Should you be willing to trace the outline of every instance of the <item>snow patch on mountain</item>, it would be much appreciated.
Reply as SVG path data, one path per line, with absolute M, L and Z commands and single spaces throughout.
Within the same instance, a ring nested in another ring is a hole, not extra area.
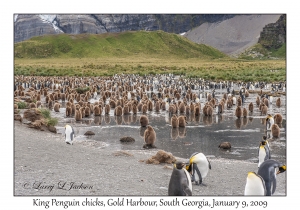
M 58 32 L 65 33 L 56 26 L 58 25 L 55 19 L 56 19 L 56 15 L 38 15 L 41 19 L 42 21 L 47 22 L 51 24 L 52 24 L 52 25 L 55 30 L 56 31 L 60 31 Z

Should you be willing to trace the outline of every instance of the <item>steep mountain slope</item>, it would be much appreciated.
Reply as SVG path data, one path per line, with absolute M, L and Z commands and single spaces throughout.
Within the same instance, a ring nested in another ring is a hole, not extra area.
M 271 15 L 261 15 L 258 14 L 254 15 L 238 15 L 220 22 L 209 23 L 205 23 L 200 26 L 193 29 L 187 32 L 184 36 L 193 41 L 197 43 L 200 43 L 212 46 L 217 49 L 227 54 L 231 55 L 235 55 L 240 53 L 246 49 L 257 43 L 260 36 L 260 32 L 263 31 L 264 26 L 270 23 L 275 23 L 279 18 L 281 14 Z
M 200 25 L 204 22 L 214 22 L 223 20 L 234 16 L 235 15 L 219 14 L 143 14 L 53 14 L 49 15 L 45 14 L 16 14 L 14 17 L 14 24 L 15 32 L 14 41 L 18 42 L 29 39 L 34 36 L 38 36 L 47 34 L 64 33 L 72 34 L 89 33 L 96 34 L 129 31 L 147 30 L 148 31 L 162 30 L 166 32 L 175 33 L 179 34 Z

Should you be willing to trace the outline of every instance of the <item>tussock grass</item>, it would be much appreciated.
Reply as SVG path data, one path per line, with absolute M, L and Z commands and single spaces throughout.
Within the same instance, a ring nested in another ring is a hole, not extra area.
M 48 127 L 49 125 L 53 126 L 57 125 L 58 121 L 58 119 L 56 118 L 52 118 L 50 112 L 50 110 L 45 108 L 40 108 L 39 110 L 44 118 L 45 118 L 45 122 Z
M 18 109 L 25 109 L 27 106 L 28 105 L 24 102 L 18 102 L 17 105 L 18 105 Z

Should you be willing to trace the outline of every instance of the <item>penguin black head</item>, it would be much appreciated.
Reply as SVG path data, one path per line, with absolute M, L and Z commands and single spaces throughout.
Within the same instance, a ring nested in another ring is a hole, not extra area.
M 174 167 L 178 169 L 182 169 L 184 166 L 186 164 L 180 161 L 176 161 L 174 165 Z
M 286 171 L 286 166 L 284 165 L 280 167 L 279 168 L 279 169 L 276 174 L 282 173 Z
M 269 142 L 266 140 L 264 140 L 260 142 L 260 147 L 261 145 L 265 145 Z

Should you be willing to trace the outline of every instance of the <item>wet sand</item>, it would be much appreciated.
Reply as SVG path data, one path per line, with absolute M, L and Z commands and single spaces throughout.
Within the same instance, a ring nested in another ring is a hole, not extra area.
M 28 127 L 15 120 L 14 127 L 14 196 L 28 195 L 37 196 L 45 195 L 49 196 L 60 195 L 69 195 L 76 196 L 80 195 L 91 196 L 167 196 L 169 180 L 172 172 L 172 164 L 163 164 L 157 165 L 147 164 L 141 161 L 149 158 L 157 152 L 159 148 L 151 150 L 133 150 L 127 151 L 113 150 L 107 147 L 103 142 L 85 141 L 75 141 L 73 146 L 67 145 L 62 134 L 55 134 L 48 131 L 38 131 Z M 245 161 L 214 158 L 210 158 L 212 168 L 204 179 L 203 184 L 199 186 L 193 185 L 193 196 L 207 195 L 208 196 L 243 196 L 245 187 L 247 174 L 250 170 L 257 172 L 257 164 Z M 286 172 L 277 176 L 277 188 L 274 195 L 281 196 L 286 196 Z

